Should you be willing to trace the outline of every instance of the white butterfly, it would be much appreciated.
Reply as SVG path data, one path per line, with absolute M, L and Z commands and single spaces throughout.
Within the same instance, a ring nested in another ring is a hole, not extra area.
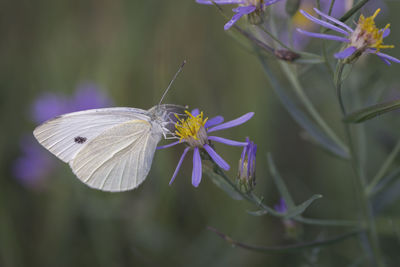
M 44 123 L 36 128 L 33 133 L 39 143 L 60 159 L 69 164 L 76 176 L 83 182 L 91 187 L 105 191 L 119 192 L 136 188 L 144 181 L 150 169 L 157 144 L 163 136 L 167 139 L 167 135 L 173 133 L 174 123 L 174 114 L 183 112 L 184 107 L 173 105 L 164 104 L 155 106 L 148 110 L 121 107 L 97 109 L 75 112 L 59 116 Z
M 91 187 L 105 191 L 118 192 L 130 190 L 139 186 L 145 179 L 149 172 L 157 145 L 162 137 L 166 138 L 169 134 L 173 135 L 176 119 L 175 113 L 181 115 L 186 107 L 161 103 L 177 76 L 181 71 L 186 61 L 184 61 L 166 89 L 158 105 L 146 110 L 122 107 L 97 109 L 75 112 L 59 116 L 44 123 L 36 128 L 33 133 L 39 143 L 60 159 L 69 164 L 76 176 L 84 183 Z

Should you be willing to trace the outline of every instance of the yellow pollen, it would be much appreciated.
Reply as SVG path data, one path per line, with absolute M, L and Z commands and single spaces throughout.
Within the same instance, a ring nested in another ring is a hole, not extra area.
M 367 18 L 362 15 L 360 17 L 358 22 L 358 26 L 361 31 L 359 34 L 364 36 L 364 38 L 368 38 L 369 42 L 370 42 L 368 46 L 372 48 L 376 48 L 376 52 L 379 52 L 380 49 L 393 48 L 394 48 L 394 45 L 383 45 L 383 35 L 386 29 L 390 28 L 390 24 L 388 24 L 382 29 L 378 29 L 375 24 L 374 20 L 381 10 L 377 9 L 373 15 Z
M 178 120 L 175 125 L 176 130 L 175 134 L 180 138 L 180 142 L 184 139 L 192 138 L 196 140 L 199 140 L 198 133 L 202 127 L 204 127 L 205 123 L 207 122 L 208 118 L 203 119 L 203 112 L 196 116 L 193 116 L 189 111 L 185 111 L 185 113 L 189 116 L 185 119 L 183 119 L 179 118 L 179 116 L 175 114 Z

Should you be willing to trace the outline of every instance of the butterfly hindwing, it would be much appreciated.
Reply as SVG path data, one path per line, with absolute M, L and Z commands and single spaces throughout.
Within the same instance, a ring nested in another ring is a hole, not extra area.
M 72 170 L 80 180 L 91 187 L 105 191 L 111 191 L 116 192 L 129 190 L 135 188 L 143 182 L 149 172 L 157 144 L 160 140 L 162 136 L 162 129 L 154 128 L 151 122 L 144 120 L 131 120 L 108 129 L 89 142 L 82 149 L 70 163 Z

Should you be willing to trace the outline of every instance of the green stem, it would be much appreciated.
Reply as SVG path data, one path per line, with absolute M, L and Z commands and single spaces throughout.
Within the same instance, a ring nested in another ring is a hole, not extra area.
M 257 24 L 258 28 L 259 28 L 265 33 L 272 39 L 280 45 L 288 50 L 293 51 L 291 48 L 286 45 L 275 36 L 266 29 L 265 28 L 265 27 L 258 25 Z
M 207 164 L 203 165 L 203 171 L 206 173 L 213 172 L 216 174 L 229 184 L 234 191 L 238 193 L 241 197 L 254 205 L 258 208 L 263 210 L 268 213 L 276 217 L 283 218 L 285 217 L 285 214 L 277 212 L 272 208 L 268 206 L 263 203 L 263 199 L 259 197 L 252 192 L 248 192 L 246 193 L 241 190 L 237 187 L 235 183 L 233 183 L 231 179 L 225 175 L 224 171 L 214 162 L 209 158 L 204 158 L 212 162 L 213 166 L 212 168 L 206 165 Z M 353 221 L 331 220 L 315 219 L 309 218 L 305 218 L 301 216 L 297 216 L 292 219 L 306 224 L 324 226 L 355 226 L 359 225 L 358 223 Z
M 399 140 L 394 148 L 383 164 L 378 172 L 367 187 L 366 190 L 366 194 L 369 195 L 371 194 L 375 187 L 377 185 L 387 172 L 389 168 L 392 164 L 399 153 L 400 151 L 400 140 Z
M 303 249 L 308 248 L 320 247 L 330 245 L 344 240 L 359 234 L 365 230 L 354 230 L 350 232 L 337 236 L 333 238 L 319 241 L 303 242 L 295 244 L 283 246 L 269 246 L 271 247 L 259 246 L 253 245 L 237 241 L 225 234 L 212 227 L 208 227 L 208 230 L 215 232 L 219 236 L 226 241 L 234 246 L 249 250 L 258 252 L 271 253 L 279 253 L 296 252 Z
M 344 22 L 346 21 L 360 9 L 370 0 L 362 0 L 355 5 L 347 12 L 340 18 L 340 21 Z
M 289 64 L 285 62 L 279 61 L 281 68 L 294 88 L 295 92 L 299 98 L 303 103 L 307 110 L 313 118 L 325 133 L 344 151 L 348 154 L 349 150 L 345 144 L 344 144 L 327 124 L 323 118 L 322 118 L 309 99 L 305 93 L 296 75 L 289 69 Z
M 355 173 L 353 181 L 354 183 L 358 201 L 362 208 L 362 221 L 366 220 L 366 224 L 368 231 L 368 236 L 373 250 L 373 254 L 372 263 L 374 263 L 381 267 L 384 266 L 381 254 L 378 235 L 376 229 L 375 221 L 371 204 L 364 190 L 366 187 L 366 183 L 365 178 L 361 176 L 358 164 L 357 157 L 352 139 L 350 128 L 349 124 L 344 123 L 344 125 L 348 141 L 348 145 L 350 150 L 350 154 L 352 166 Z M 339 61 L 336 70 L 335 74 L 334 79 L 338 101 L 343 115 L 344 117 L 346 114 L 346 109 L 343 100 L 341 90 L 342 92 L 342 76 L 345 65 L 342 61 Z
M 336 0 L 331 0 L 331 1 L 328 13 L 329 17 L 331 15 L 335 1 Z

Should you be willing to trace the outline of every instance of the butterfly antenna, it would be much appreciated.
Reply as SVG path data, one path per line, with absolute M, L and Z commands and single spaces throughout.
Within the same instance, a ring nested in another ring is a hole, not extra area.
M 184 60 L 180 66 L 178 70 L 173 77 L 168 86 L 164 92 L 158 105 L 162 105 L 161 104 L 164 98 L 168 92 L 171 86 L 176 79 L 179 74 L 182 70 L 185 64 L 186 64 L 186 60 Z

